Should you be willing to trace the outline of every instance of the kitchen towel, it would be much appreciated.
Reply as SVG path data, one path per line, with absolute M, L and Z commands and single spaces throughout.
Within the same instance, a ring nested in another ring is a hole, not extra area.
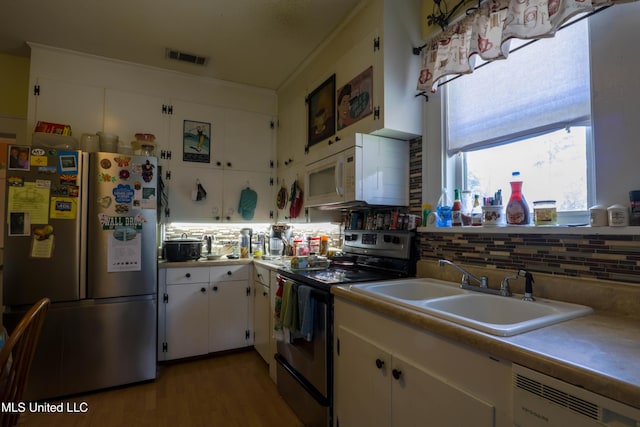
M 284 328 L 290 331 L 298 331 L 298 308 L 297 293 L 295 289 L 294 290 L 295 285 L 293 281 L 285 280 L 283 287 L 283 294 L 281 314 L 283 327 Z
M 274 338 L 278 341 L 283 341 L 284 339 L 283 327 L 282 316 L 282 307 L 284 287 L 283 288 L 284 279 L 280 277 L 278 279 L 278 287 L 276 291 L 274 305 Z
M 241 191 L 239 204 L 238 208 L 238 212 L 244 220 L 252 220 L 254 216 L 255 210 L 257 203 L 257 193 L 253 190 L 248 187 Z
M 305 285 L 299 285 L 297 289 L 298 293 L 298 305 L 299 307 L 298 312 L 300 323 L 300 333 L 305 340 L 311 342 L 313 338 L 315 311 L 315 301 L 311 296 L 312 288 Z

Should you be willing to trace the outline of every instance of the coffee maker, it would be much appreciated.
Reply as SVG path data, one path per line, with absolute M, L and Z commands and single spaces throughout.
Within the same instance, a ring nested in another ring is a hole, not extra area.
M 286 254 L 285 251 L 290 245 L 290 239 L 292 234 L 292 230 L 290 225 L 284 224 L 276 224 L 271 227 L 269 243 L 269 255 L 274 256 L 281 256 Z

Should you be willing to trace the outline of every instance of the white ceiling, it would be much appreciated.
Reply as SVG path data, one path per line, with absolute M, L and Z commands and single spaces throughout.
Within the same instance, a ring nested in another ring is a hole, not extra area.
M 29 56 L 27 41 L 143 64 L 276 90 L 333 30 L 354 10 L 361 0 L 80 0 L 0 0 L 0 52 L 20 56 Z M 210 58 L 204 67 L 167 59 L 165 53 L 166 48 Z

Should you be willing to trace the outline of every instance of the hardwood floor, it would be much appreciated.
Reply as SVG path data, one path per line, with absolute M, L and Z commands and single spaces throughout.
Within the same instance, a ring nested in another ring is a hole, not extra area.
M 269 377 L 267 365 L 254 350 L 201 359 L 160 365 L 157 379 L 154 381 L 77 396 L 63 400 L 63 405 L 79 410 L 83 408 L 82 403 L 86 403 L 87 412 L 81 413 L 23 413 L 18 424 L 25 427 L 120 426 L 195 427 L 199 426 L 242 427 L 303 427 L 300 422 L 278 393 L 275 385 Z M 61 403 L 57 400 L 51 404 Z

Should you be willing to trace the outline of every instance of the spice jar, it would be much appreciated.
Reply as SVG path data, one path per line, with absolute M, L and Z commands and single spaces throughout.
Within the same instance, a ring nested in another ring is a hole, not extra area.
M 534 223 L 536 226 L 547 225 L 557 225 L 557 217 L 556 200 L 543 200 L 541 201 L 533 201 L 534 209 Z

